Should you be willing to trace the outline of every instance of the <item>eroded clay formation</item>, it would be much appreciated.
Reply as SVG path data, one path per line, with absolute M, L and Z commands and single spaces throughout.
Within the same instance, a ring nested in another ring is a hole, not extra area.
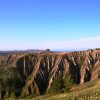
M 62 75 L 63 78 L 67 76 L 65 75 L 70 75 L 74 82 L 74 83 L 78 84 L 82 84 L 85 82 L 92 80 L 94 80 L 100 77 L 100 50 L 86 50 L 88 51 L 72 52 L 66 53 L 68 52 L 62 53 L 50 53 L 32 54 L 13 54 L 6 57 L 5 58 L 6 63 L 8 63 L 12 65 L 14 65 L 17 70 L 18 74 L 20 78 L 21 79 L 25 81 L 25 83 L 22 89 L 22 94 L 24 95 L 28 95 L 28 94 L 36 92 L 38 94 L 43 94 L 47 92 L 48 92 L 51 87 L 52 83 L 58 76 L 58 75 Z

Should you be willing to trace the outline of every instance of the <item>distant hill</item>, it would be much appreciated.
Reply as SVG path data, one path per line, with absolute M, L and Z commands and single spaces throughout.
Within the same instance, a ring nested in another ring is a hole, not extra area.
M 6 55 L 18 53 L 37 53 L 41 51 L 42 50 L 34 49 L 36 50 L 32 49 L 34 50 L 30 49 L 28 50 L 18 50 L 6 51 L 0 51 L 0 55 L 5 56 Z

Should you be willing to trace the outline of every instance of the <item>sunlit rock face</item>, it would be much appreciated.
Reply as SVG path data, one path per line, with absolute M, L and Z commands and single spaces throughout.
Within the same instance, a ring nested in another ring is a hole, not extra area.
M 70 75 L 74 83 L 78 84 L 82 84 L 85 82 L 92 80 L 94 80 L 100 77 L 100 50 L 98 49 L 94 50 L 90 50 L 77 52 L 73 52 L 55 53 L 47 52 L 26 54 L 16 54 L 8 55 L 5 59 L 6 63 L 16 66 L 14 67 L 17 69 L 18 75 L 20 78 L 20 79 L 24 81 L 24 85 L 22 90 L 22 94 L 25 95 L 27 95 L 31 93 L 36 93 L 37 95 L 46 93 L 47 92 L 48 92 L 52 85 L 52 83 L 59 75 L 63 77 L 61 78 L 64 78 L 69 75 Z

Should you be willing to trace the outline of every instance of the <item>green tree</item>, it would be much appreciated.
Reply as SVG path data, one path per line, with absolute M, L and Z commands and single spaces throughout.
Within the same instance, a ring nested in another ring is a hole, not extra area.
M 62 92 L 64 88 L 64 82 L 60 74 L 55 80 L 54 78 L 54 82 L 53 80 L 51 87 L 49 91 L 49 93 L 53 94 L 58 92 Z
M 68 75 L 63 79 L 64 83 L 64 90 L 65 92 L 69 90 L 73 84 L 73 80 L 71 79 L 70 75 Z
M 20 78 L 18 76 L 17 71 L 15 67 L 15 66 L 8 64 L 4 61 L 1 61 L 0 64 L 0 91 L 2 99 L 3 99 L 7 92 L 8 96 L 9 97 L 10 97 L 12 93 L 12 92 L 17 96 L 20 91 L 21 83 L 20 85 L 21 81 L 20 83 Z
M 70 89 L 73 84 L 73 81 L 70 76 L 67 76 L 64 78 L 60 76 L 57 77 L 59 78 L 54 79 L 54 80 L 49 91 L 49 93 L 54 94 L 60 92 L 61 93 L 62 92 L 66 92 Z

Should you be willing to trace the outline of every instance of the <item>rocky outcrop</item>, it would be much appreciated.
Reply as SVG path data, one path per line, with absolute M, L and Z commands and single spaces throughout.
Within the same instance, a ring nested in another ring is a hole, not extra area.
M 82 84 L 85 82 L 92 80 L 94 80 L 100 77 L 100 50 L 98 49 L 94 50 L 90 50 L 77 52 L 72 52 L 66 53 L 68 52 L 62 53 L 52 53 L 46 52 L 48 53 L 30 54 L 13 54 L 6 57 L 6 63 L 8 63 L 12 65 L 15 65 L 16 68 L 19 76 L 23 81 L 24 79 L 24 85 L 22 89 L 22 95 L 25 96 L 29 94 L 35 94 L 36 92 L 36 95 L 47 93 L 52 86 L 52 82 L 60 75 L 63 77 L 61 78 L 66 78 L 67 75 L 71 75 L 70 76 L 74 83 L 78 84 Z

